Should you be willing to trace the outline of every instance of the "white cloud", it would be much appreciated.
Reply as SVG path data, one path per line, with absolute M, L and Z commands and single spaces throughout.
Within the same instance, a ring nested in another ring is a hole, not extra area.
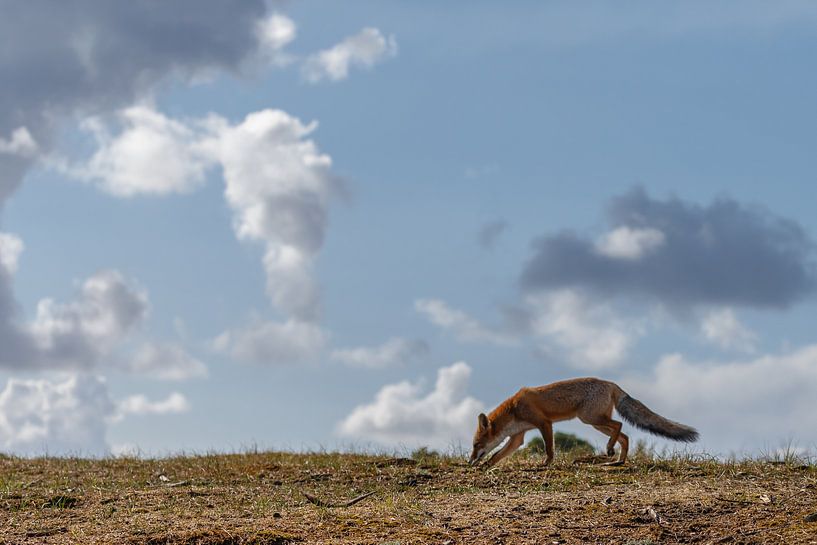
M 395 446 L 399 445 L 414 446 L 426 445 L 435 448 L 446 448 L 469 442 L 473 434 L 477 416 L 484 408 L 484 404 L 466 393 L 472 368 L 463 362 L 439 369 L 434 389 L 426 394 L 421 383 L 402 382 L 385 386 L 376 394 L 373 402 L 356 407 L 338 426 L 338 432 L 341 436 L 372 441 L 385 445 Z
M 61 382 L 52 382 L 45 380 L 30 380 L 10 379 L 0 394 L 0 451 L 21 454 L 60 454 L 105 455 L 108 451 L 106 440 L 107 420 L 115 413 L 115 405 L 111 400 L 104 380 L 98 377 L 80 375 L 70 377 Z
M 82 285 L 77 299 L 68 303 L 58 303 L 51 299 L 43 299 L 38 303 L 36 317 L 25 329 L 35 346 L 41 365 L 55 367 L 89 367 L 99 362 L 104 356 L 108 356 L 115 347 L 144 321 L 149 307 L 147 296 L 143 290 L 128 283 L 117 270 L 104 270 L 90 277 Z
M 621 383 L 632 396 L 640 398 L 655 410 L 673 419 L 698 427 L 701 432 L 703 449 L 719 449 L 720 453 L 738 452 L 748 447 L 757 448 L 761 445 L 777 447 L 786 440 L 793 439 L 801 446 L 812 448 L 817 444 L 817 434 L 813 422 L 817 406 L 814 393 L 817 389 L 817 345 L 809 345 L 790 353 L 778 355 L 767 355 L 746 361 L 718 362 L 692 362 L 677 354 L 663 357 L 650 377 L 631 377 Z
M 662 246 L 665 242 L 665 235 L 660 230 L 652 228 L 633 228 L 626 226 L 622 226 L 605 233 L 596 243 L 596 251 L 600 254 L 614 259 L 637 260 L 646 254 Z
M 284 312 L 301 320 L 316 321 L 320 314 L 320 292 L 312 276 L 313 263 L 323 244 L 328 218 L 328 207 L 331 199 L 340 189 L 340 183 L 330 170 L 332 162 L 329 156 L 320 152 L 315 142 L 307 137 L 318 127 L 315 122 L 307 124 L 281 110 L 263 110 L 249 114 L 241 123 L 233 124 L 216 114 L 185 122 L 169 118 L 147 106 L 136 106 L 119 113 L 125 129 L 115 137 L 106 133 L 99 120 L 86 121 L 100 143 L 100 148 L 84 166 L 64 168 L 69 174 L 94 181 L 107 191 L 120 197 L 148 194 L 160 195 L 192 190 L 201 185 L 208 169 L 221 166 L 225 184 L 225 197 L 234 215 L 234 229 L 239 239 L 264 242 L 265 248 L 263 262 L 267 278 L 267 291 L 274 304 Z
M 120 197 L 130 197 L 143 194 L 164 195 L 172 193 L 187 193 L 202 185 L 209 162 L 196 148 L 197 141 L 195 129 L 181 122 L 170 119 L 148 106 L 134 106 L 121 111 L 116 115 L 123 129 L 118 135 L 112 136 L 100 118 L 90 118 L 83 121 L 82 128 L 93 133 L 99 148 L 83 167 L 69 167 L 68 174 L 95 183 L 105 191 Z
M 186 352 L 181 345 L 174 343 L 147 342 L 130 357 L 125 359 L 123 366 L 124 370 L 138 375 L 161 380 L 169 380 L 174 381 L 207 377 L 208 373 L 206 365 Z
M 333 81 L 347 79 L 351 65 L 369 68 L 389 57 L 393 57 L 397 52 L 397 44 L 394 36 L 385 36 L 376 28 L 366 27 L 357 34 L 346 38 L 331 48 L 312 55 L 307 58 L 302 68 L 303 78 L 312 83 L 316 83 L 326 79 Z
M 32 321 L 10 320 L 0 323 L 0 333 L 3 349 L 0 353 L 0 367 L 16 370 L 88 370 L 108 366 L 149 378 L 164 380 L 179 380 L 207 375 L 205 364 L 190 356 L 180 344 L 145 341 L 134 351 L 131 346 L 145 323 L 150 307 L 147 293 L 116 270 L 103 270 L 91 276 L 80 285 L 77 295 L 69 302 L 59 302 L 47 297 L 39 301 Z M 16 263 L 12 258 L 18 244 L 12 240 L 11 244 L 0 235 L 0 263 L 7 269 Z M 5 302 L 0 299 L 0 311 Z
M 265 321 L 252 324 L 244 328 L 232 330 L 221 334 L 213 342 L 214 349 L 227 354 L 235 360 L 266 364 L 290 364 L 316 360 L 328 339 L 325 332 L 316 324 L 294 320 L 288 320 L 284 322 Z
M 553 292 L 530 296 L 526 300 L 529 311 L 529 329 L 534 336 L 554 343 L 566 351 L 570 362 L 576 367 L 590 370 L 607 368 L 617 365 L 627 353 L 635 338 L 641 335 L 641 327 L 617 317 L 610 307 L 600 304 L 593 304 L 577 292 L 570 290 L 560 290 Z
M 296 24 L 287 16 L 277 13 L 273 13 L 257 23 L 256 32 L 260 46 L 269 55 L 279 55 L 281 50 L 295 39 L 297 32 Z
M 625 357 L 636 338 L 643 334 L 643 327 L 639 322 L 625 319 L 615 313 L 612 307 L 606 304 L 593 302 L 579 292 L 564 289 L 527 296 L 522 305 L 512 309 L 508 315 L 510 319 L 505 328 L 489 328 L 464 312 L 452 308 L 442 301 L 434 299 L 423 299 L 415 301 L 415 309 L 428 317 L 431 322 L 441 328 L 452 332 L 460 342 L 487 343 L 502 346 L 516 346 L 526 342 L 537 343 L 537 352 L 548 354 L 557 349 L 564 353 L 568 362 L 576 368 L 594 370 L 613 367 Z
M 515 345 L 517 341 L 512 335 L 486 327 L 464 312 L 450 307 L 443 301 L 436 299 L 420 299 L 415 302 L 415 309 L 426 316 L 433 324 L 443 329 L 452 331 L 459 340 L 465 342 L 481 342 L 502 345 Z
M 133 395 L 126 398 L 119 403 L 117 409 L 117 418 L 121 418 L 128 415 L 159 415 L 184 413 L 190 411 L 190 405 L 185 396 L 178 392 L 172 392 L 165 400 L 155 401 L 150 401 L 145 395 L 141 394 Z
M 13 130 L 10 136 L 7 140 L 0 136 L 0 154 L 16 155 L 22 157 L 32 157 L 36 155 L 38 151 L 38 146 L 32 135 L 26 127 L 22 126 Z
M 21 239 L 17 236 L 13 234 L 0 232 L 0 267 L 5 270 L 8 275 L 13 275 L 17 270 L 19 257 L 24 249 L 24 245 Z
M 102 147 L 79 172 L 94 172 L 108 192 L 121 197 L 143 194 L 162 194 L 196 188 L 208 168 L 220 165 L 225 183 L 225 197 L 234 215 L 233 227 L 238 239 L 264 242 L 265 248 L 263 262 L 267 279 L 267 292 L 273 303 L 289 317 L 283 322 L 264 322 L 226 332 L 217 339 L 215 346 L 238 360 L 272 363 L 290 363 L 314 359 L 324 346 L 326 333 L 315 324 L 320 316 L 320 293 L 312 274 L 313 263 L 323 244 L 327 224 L 329 201 L 338 190 L 338 180 L 330 173 L 331 157 L 320 153 L 315 143 L 306 137 L 316 129 L 317 123 L 306 124 L 280 110 L 265 110 L 249 114 L 241 123 L 233 124 L 213 113 L 206 118 L 184 122 L 173 120 L 147 107 L 134 107 L 120 114 L 130 125 L 118 136 L 99 136 Z M 125 366 L 163 379 L 203 374 L 203 365 L 181 351 L 154 346 L 136 354 Z M 55 313 L 51 302 L 42 303 L 42 322 L 51 323 Z M 157 359 L 171 360 L 174 365 L 160 370 Z M 47 339 L 52 327 L 40 327 L 39 337 Z
M 539 343 L 539 351 L 546 353 L 551 352 L 553 344 L 565 352 L 570 363 L 577 368 L 594 370 L 611 367 L 619 363 L 627 353 L 636 337 L 642 335 L 641 326 L 619 318 L 608 305 L 590 303 L 585 297 L 571 290 L 561 290 L 526 297 L 524 306 L 519 311 L 513 331 L 488 328 L 464 312 L 450 307 L 442 300 L 422 299 L 415 302 L 415 309 L 426 315 L 432 323 L 445 330 L 449 330 L 462 342 L 488 343 L 503 346 L 518 345 L 526 337 Z
M 741 323 L 731 308 L 725 308 L 708 312 L 704 317 L 701 325 L 701 329 L 705 337 L 719 346 L 726 349 L 732 349 L 747 352 L 754 352 L 757 339 L 757 335 Z
M 106 439 L 108 426 L 130 415 L 158 415 L 175 414 L 188 411 L 191 406 L 182 394 L 174 392 L 164 400 L 152 402 L 143 395 L 133 395 L 118 403 L 111 399 L 106 381 L 101 377 L 84 374 L 76 374 L 53 380 L 43 379 L 9 379 L 0 395 L 0 452 L 22 455 L 63 455 L 102 456 L 110 454 L 111 450 Z
M 204 146 L 221 161 L 226 187 L 225 196 L 234 213 L 234 228 L 239 238 L 265 242 L 264 264 L 267 274 L 267 290 L 274 303 L 282 310 L 302 320 L 315 320 L 320 312 L 319 292 L 312 277 L 313 262 L 323 243 L 327 223 L 329 200 L 337 189 L 337 181 L 330 172 L 331 158 L 321 153 L 313 141 L 305 138 L 317 128 L 317 123 L 305 124 L 281 110 L 264 110 L 248 115 L 240 124 L 232 126 L 220 118 L 211 118 L 209 126 L 212 136 Z
M 269 15 L 265 0 L 246 0 L 235 4 L 217 0 L 181 0 L 170 2 L 137 1 L 113 4 L 98 0 L 78 0 L 70 5 L 64 3 L 40 4 L 22 1 L 12 2 L 16 17 L 0 17 L 0 34 L 3 38 L 3 55 L 0 59 L 0 104 L 7 105 L 0 109 L 0 205 L 18 186 L 33 162 L 30 158 L 37 151 L 49 152 L 65 121 L 92 111 L 102 115 L 153 94 L 163 81 L 191 82 L 205 74 L 237 73 L 269 43 L 269 33 L 258 35 L 256 30 Z
M 427 355 L 430 347 L 424 341 L 415 339 L 411 340 L 400 338 L 391 338 L 380 346 L 372 347 L 363 347 L 340 349 L 334 350 L 331 354 L 332 359 L 351 366 L 373 368 L 383 368 L 397 365 Z

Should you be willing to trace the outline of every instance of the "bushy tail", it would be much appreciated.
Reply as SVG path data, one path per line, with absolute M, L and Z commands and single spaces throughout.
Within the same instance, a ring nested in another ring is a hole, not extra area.
M 620 415 L 629 423 L 652 434 L 683 442 L 695 442 L 699 436 L 698 431 L 693 428 L 665 418 L 652 411 L 641 402 L 624 393 L 616 404 L 616 408 Z

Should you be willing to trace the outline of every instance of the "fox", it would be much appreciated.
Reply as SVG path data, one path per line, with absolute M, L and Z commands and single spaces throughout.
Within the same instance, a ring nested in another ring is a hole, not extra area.
M 508 442 L 488 459 L 486 467 L 490 468 L 512 453 L 522 445 L 526 431 L 537 429 L 541 432 L 546 448 L 545 467 L 554 460 L 553 423 L 578 418 L 584 423 L 592 426 L 609 437 L 606 447 L 607 456 L 614 457 L 616 442 L 620 445 L 619 458 L 604 465 L 623 465 L 627 460 L 629 437 L 621 432 L 622 422 L 612 419 L 613 408 L 627 422 L 652 434 L 683 442 L 693 442 L 698 440 L 699 434 L 696 429 L 662 417 L 628 394 L 615 383 L 591 377 L 560 381 L 537 387 L 524 387 L 503 402 L 487 416 L 483 413 L 478 414 L 478 426 L 473 439 L 473 450 L 469 460 L 470 465 L 478 464 L 508 437 Z

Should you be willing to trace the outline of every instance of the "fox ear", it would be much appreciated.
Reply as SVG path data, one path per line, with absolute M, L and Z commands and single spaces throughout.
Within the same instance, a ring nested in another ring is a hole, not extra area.
M 481 429 L 487 429 L 489 426 L 489 422 L 487 417 L 484 413 L 480 413 L 478 416 L 478 421 L 480 430 Z

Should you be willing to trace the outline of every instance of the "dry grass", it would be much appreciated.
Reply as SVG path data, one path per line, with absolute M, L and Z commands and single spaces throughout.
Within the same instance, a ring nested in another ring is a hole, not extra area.
M 348 454 L 255 453 L 142 460 L 23 459 L 0 457 L 0 543 L 215 544 L 361 543 L 365 544 L 584 543 L 650 544 L 658 543 L 817 543 L 817 524 L 805 518 L 817 510 L 817 467 L 796 460 L 724 462 L 688 456 L 656 460 L 642 455 L 623 467 L 607 467 L 563 457 L 551 468 L 543 468 L 539 457 L 520 453 L 489 472 L 468 467 L 462 458 L 425 456 L 417 460 Z M 330 503 L 342 503 L 369 491 L 375 494 L 350 507 L 322 507 L 309 502 L 303 492 Z

